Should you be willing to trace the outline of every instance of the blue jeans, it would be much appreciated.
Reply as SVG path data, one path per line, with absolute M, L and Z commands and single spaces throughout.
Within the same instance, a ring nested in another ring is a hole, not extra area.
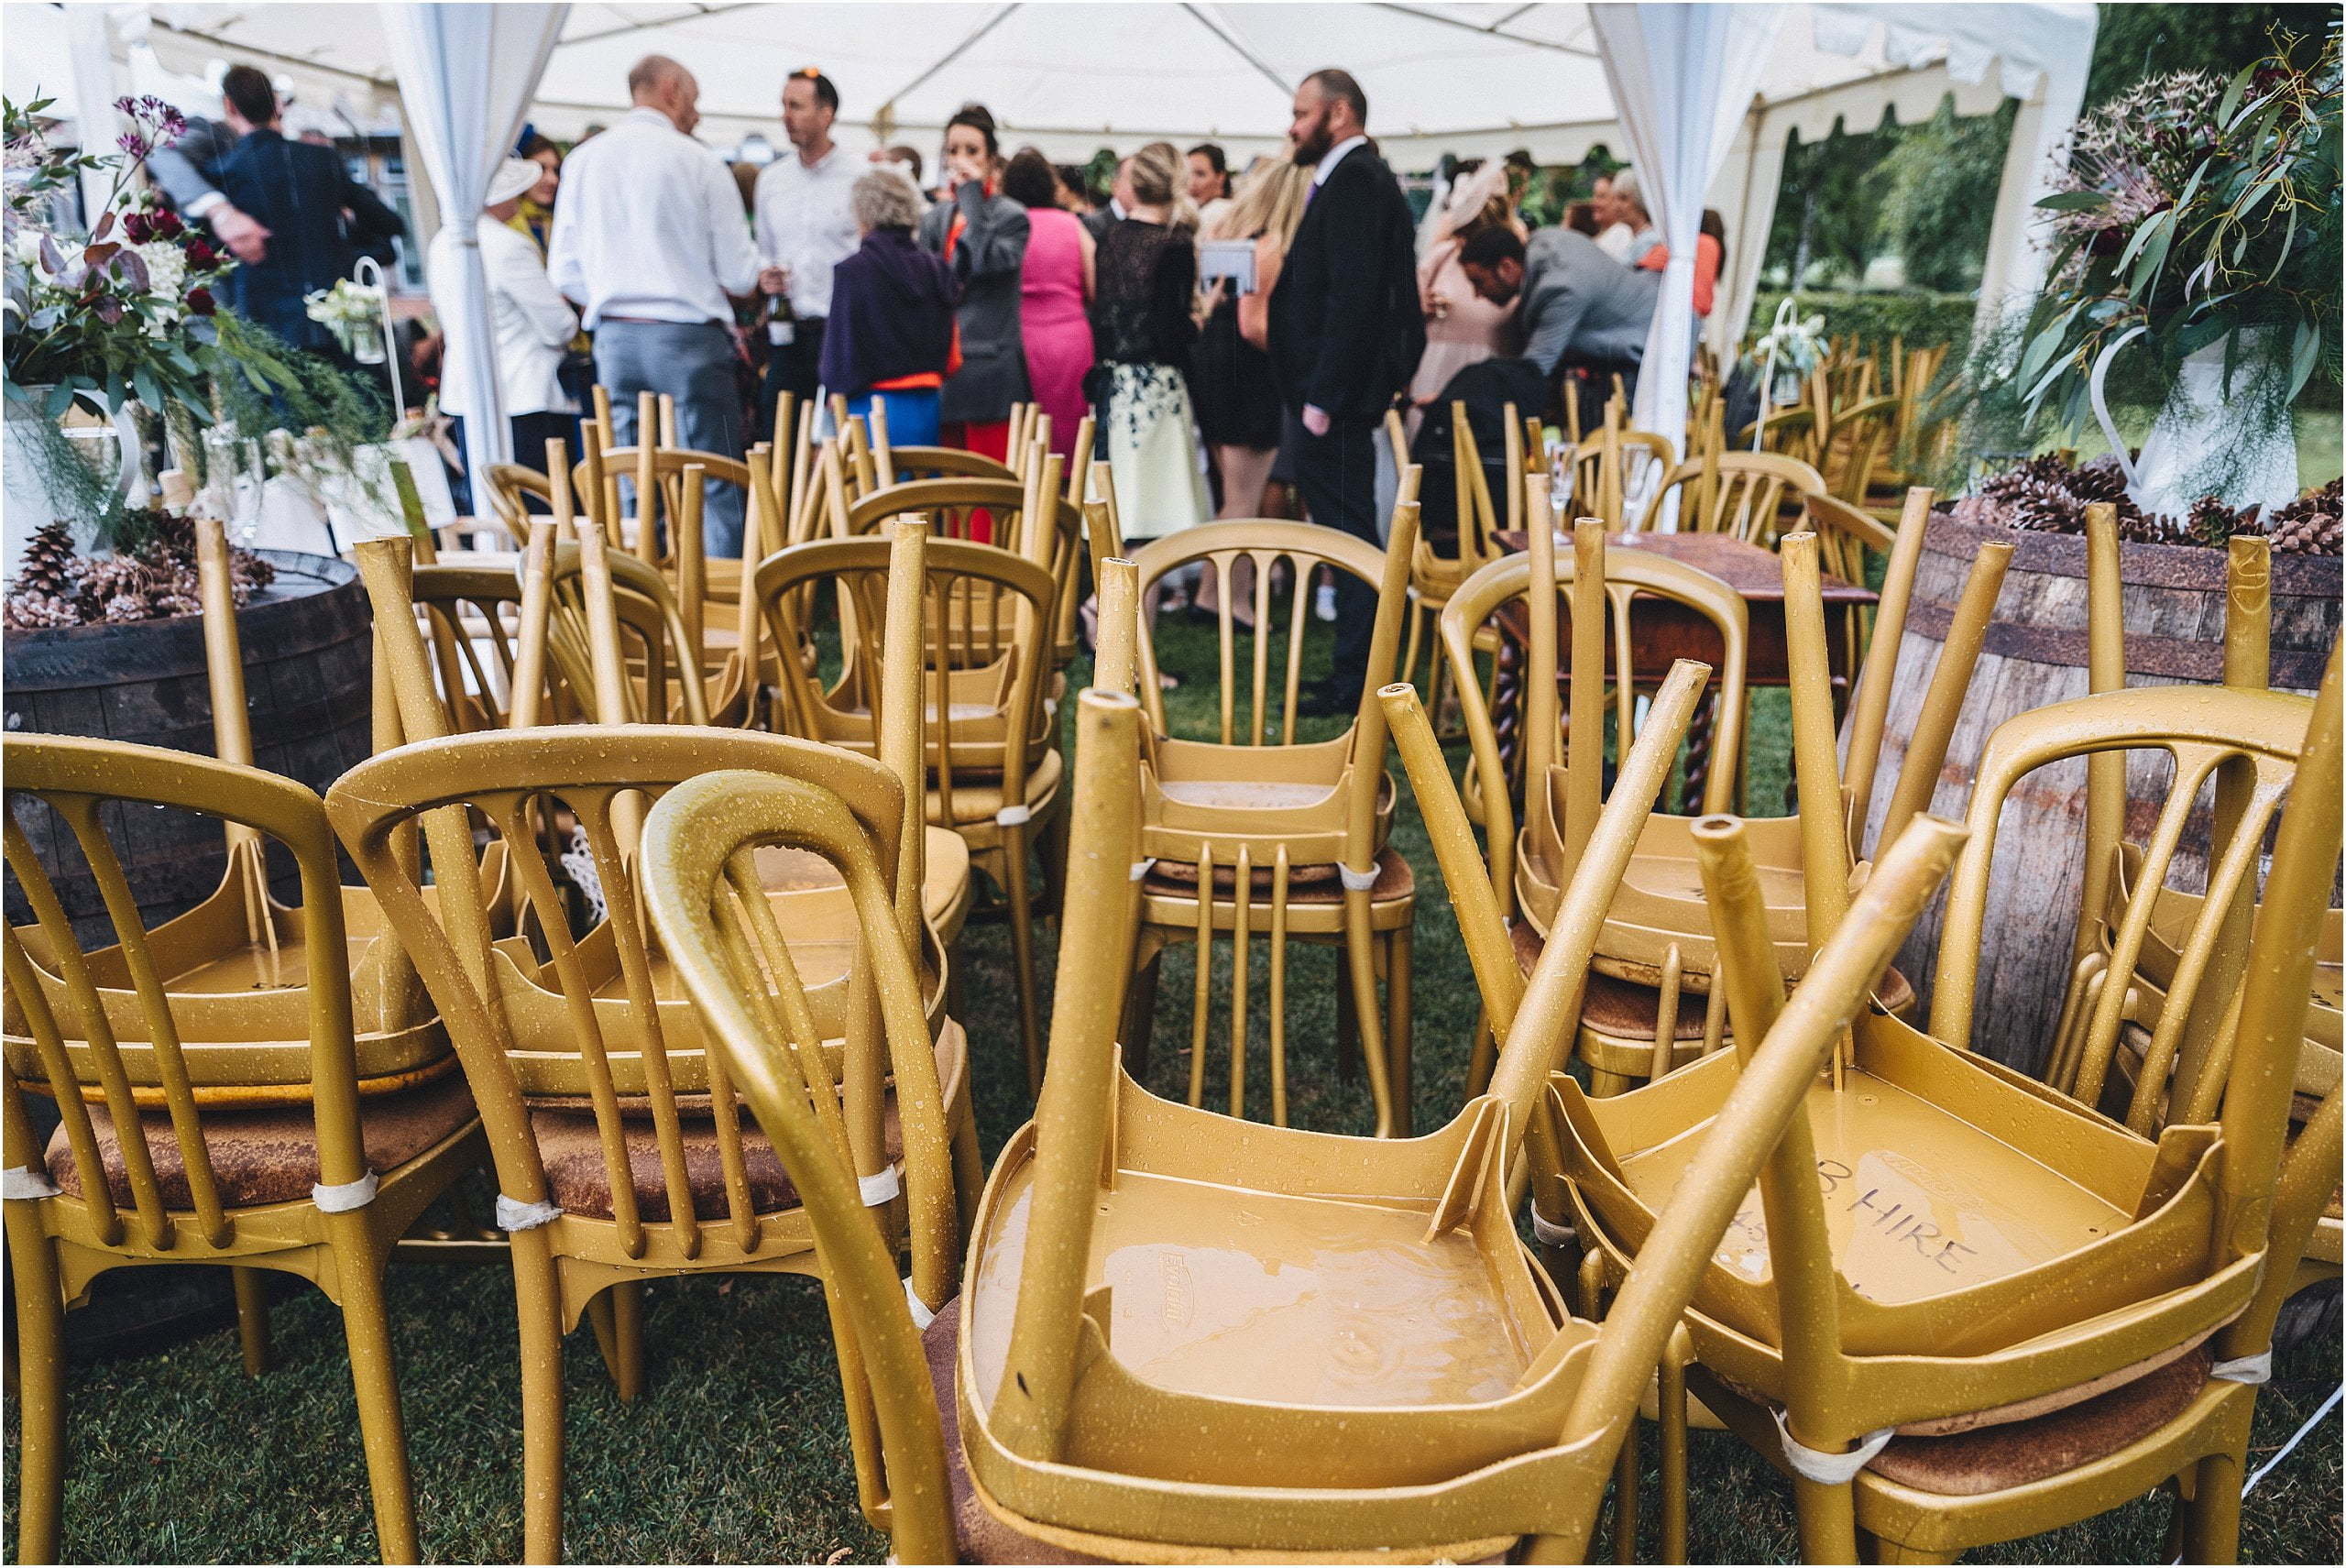
M 623 445 L 635 443 L 637 394 L 647 390 L 674 398 L 679 437 L 684 446 L 740 461 L 744 455 L 741 401 L 735 378 L 732 335 L 718 323 L 676 323 L 605 320 L 595 331 L 597 380 L 610 392 L 615 441 Z M 738 487 L 711 479 L 705 488 L 703 521 L 705 552 L 711 556 L 740 557 L 744 530 L 744 498 Z
M 871 405 L 876 397 L 884 408 L 890 446 L 939 445 L 939 390 L 932 389 L 883 390 L 863 394 L 848 400 L 850 416 L 867 419 Z

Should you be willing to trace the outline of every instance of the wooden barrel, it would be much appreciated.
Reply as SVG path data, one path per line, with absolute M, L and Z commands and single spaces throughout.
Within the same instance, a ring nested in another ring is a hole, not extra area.
M 322 790 L 371 751 L 370 608 L 354 568 L 336 558 L 266 550 L 278 573 L 274 583 L 255 594 L 237 618 L 257 764 Z M 6 634 L 5 724 L 9 732 L 93 736 L 206 754 L 215 751 L 201 616 Z M 148 926 L 192 907 L 219 886 L 225 850 L 217 820 L 159 809 L 111 825 L 116 851 Z M 111 939 L 101 897 L 67 831 L 46 809 L 27 805 L 17 815 L 83 939 Z M 300 902 L 290 858 L 271 856 L 280 898 Z M 14 878 L 8 880 L 5 917 L 22 925 L 32 917 Z
M 1865 843 L 1873 846 L 1963 583 L 1982 543 L 2010 542 L 2015 552 L 1929 809 L 1956 821 L 1965 818 L 1981 752 L 1993 729 L 2013 715 L 2088 694 L 2086 547 L 2083 537 L 1962 523 L 1939 512 L 1929 524 L 1902 644 Z M 2082 760 L 2037 770 L 2009 796 L 1999 828 L 1974 1009 L 1972 1048 L 2027 1071 L 2040 1069 L 2058 1016 L 2082 885 L 2086 769 Z M 2130 686 L 2220 683 L 2228 553 L 2203 547 L 2123 543 L 2120 555 Z M 2340 633 L 2341 558 L 2284 554 L 2272 557 L 2271 681 L 2275 687 L 2311 692 Z M 2142 842 L 2167 794 L 2165 766 L 2156 757 L 2138 753 L 2130 761 L 2127 838 Z M 1927 1019 L 1945 895 L 1917 923 L 1896 963 L 1915 983 Z M 2207 833 L 2204 811 L 2176 857 L 2169 883 L 2187 889 L 2204 887 Z

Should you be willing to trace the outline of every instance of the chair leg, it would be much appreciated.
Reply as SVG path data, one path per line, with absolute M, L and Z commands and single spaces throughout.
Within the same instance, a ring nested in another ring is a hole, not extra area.
M 1387 1002 L 1387 1047 L 1397 1135 L 1409 1137 L 1412 1127 L 1412 1072 L 1411 990 L 1413 932 L 1410 925 L 1404 925 L 1387 934 L 1382 945 L 1385 950 Z
M 2203 1563 L 2237 1563 L 2245 1451 L 2238 1449 L 2208 1456 L 2198 1463 L 2189 1497 L 2181 1504 L 2184 1561 Z
M 30 1563 L 54 1563 L 59 1559 L 64 1431 L 62 1323 L 63 1304 L 52 1245 L 42 1232 L 32 1203 L 20 1201 L 6 1203 L 6 1234 L 14 1288 L 17 1393 L 20 1415 L 17 1562 Z
M 1636 1563 L 1636 1542 L 1639 1519 L 1641 1419 L 1632 1410 L 1616 1461 L 1614 1531 L 1615 1563 L 1625 1564 Z
M 1135 948 L 1146 956 L 1137 959 L 1128 992 L 1123 1041 L 1126 1072 L 1137 1081 L 1146 1081 L 1156 1016 L 1157 994 L 1163 945 L 1152 933 L 1145 929 Z
M 411 1487 L 400 1395 L 383 1291 L 383 1267 L 389 1253 L 367 1234 L 364 1210 L 329 1217 L 342 1235 L 332 1235 L 337 1255 L 342 1313 L 372 1497 L 378 1548 L 385 1563 L 411 1563 L 420 1561 Z
M 1660 1560 L 1666 1564 L 1687 1563 L 1687 1488 L 1688 1420 L 1685 1367 L 1691 1354 L 1691 1340 L 1683 1325 L 1672 1332 L 1658 1366 L 1657 1407 L 1660 1444 Z
M 1067 795 L 1063 793 L 1055 804 L 1050 818 L 1044 827 L 1037 847 L 1043 886 L 1043 914 L 1051 919 L 1059 918 L 1063 909 L 1067 868 L 1070 848 L 1072 808 Z
M 1803 1563 L 1853 1563 L 1858 1561 L 1854 1492 L 1851 1485 L 1827 1486 L 1795 1476 L 1792 1484 Z
M 524 1562 L 551 1564 L 561 1560 L 562 1544 L 564 1425 L 563 1356 L 559 1286 L 550 1248 L 538 1232 L 523 1232 L 513 1238 L 512 1254 L 521 1343 L 523 1444 Z
M 1288 1126 L 1286 1036 L 1286 976 L 1289 864 L 1288 849 L 1283 843 L 1276 849 L 1268 938 L 1268 999 L 1269 1059 L 1273 1125 Z
M 1335 1057 L 1339 1082 L 1346 1086 L 1352 1083 L 1356 1072 L 1356 1059 L 1359 1047 L 1353 989 L 1347 984 L 1340 983 L 1336 989 L 1337 1007 Z
M 633 1403 L 641 1394 L 643 1384 L 643 1354 L 641 1332 L 642 1282 L 628 1281 L 609 1288 L 591 1299 L 586 1311 L 601 1355 L 621 1403 Z
M 1377 1000 L 1373 932 L 1370 927 L 1369 897 L 1367 890 L 1345 890 L 1345 940 L 1354 999 L 1354 1014 L 1369 1076 L 1372 1097 L 1376 1107 L 1376 1136 L 1395 1137 L 1397 1123 Z
M 1039 1098 L 1043 1073 L 1038 1012 L 1037 981 L 1031 917 L 1031 894 L 1028 884 L 1028 855 L 1027 827 L 1023 824 L 1003 828 L 1005 871 L 1019 1000 L 1020 1028 L 1031 1097 Z
M 231 1270 L 243 1366 L 247 1376 L 258 1377 L 269 1368 L 271 1361 L 269 1310 L 263 1269 L 234 1266 Z
M 1253 865 L 1250 847 L 1242 844 L 1238 850 L 1233 882 L 1232 1038 L 1229 1092 L 1230 1113 L 1234 1119 L 1245 1118 L 1245 1090 L 1250 980 L 1251 902 Z
M 1470 1044 L 1466 1088 L 1467 1097 L 1473 1098 L 1485 1091 L 1496 1064 L 1496 1045 L 1487 1011 L 1478 1008 Z
M 1195 960 L 1188 1103 L 1194 1107 L 1203 1107 L 1206 1053 L 1210 1026 L 1212 940 L 1211 915 L 1214 866 L 1211 844 L 1202 848 L 1197 866 L 1198 888 L 1195 910 Z
M 964 1071 L 960 1091 L 951 1110 L 951 1152 L 960 1232 L 965 1243 L 973 1232 L 977 1210 L 984 1183 L 985 1170 L 978 1135 L 970 1072 Z

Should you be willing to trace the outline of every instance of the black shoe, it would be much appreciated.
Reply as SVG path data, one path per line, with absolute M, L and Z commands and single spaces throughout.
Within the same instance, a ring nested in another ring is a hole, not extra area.
M 1312 683 L 1299 693 L 1298 711 L 1302 717 L 1318 718 L 1353 715 L 1358 711 L 1359 696 L 1356 691 L 1347 693 L 1332 679 Z

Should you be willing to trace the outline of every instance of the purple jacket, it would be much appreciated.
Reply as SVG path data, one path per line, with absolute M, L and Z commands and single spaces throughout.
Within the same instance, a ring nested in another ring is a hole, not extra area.
M 908 229 L 879 229 L 866 236 L 860 248 L 835 265 L 831 310 L 826 324 L 820 367 L 821 381 L 828 391 L 850 397 L 861 396 L 878 383 L 924 372 L 946 373 L 950 356 L 958 291 L 948 264 L 915 244 Z

